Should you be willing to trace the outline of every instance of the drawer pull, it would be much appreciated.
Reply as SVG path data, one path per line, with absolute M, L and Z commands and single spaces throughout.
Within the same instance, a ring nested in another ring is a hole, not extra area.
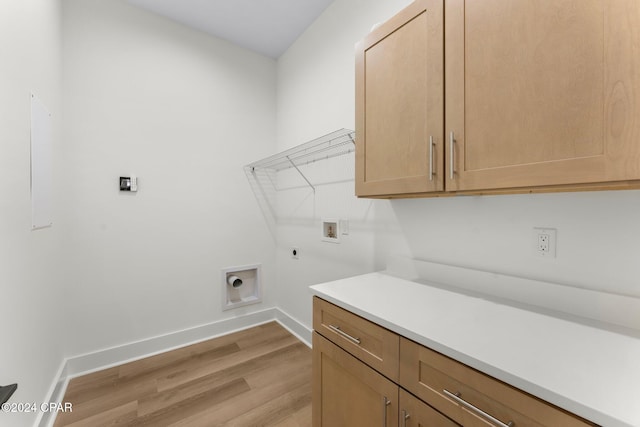
M 482 410 L 471 404 L 460 397 L 461 395 L 459 392 L 453 393 L 445 389 L 442 391 L 450 398 L 484 418 L 489 421 L 500 427 L 514 427 L 515 423 L 512 421 L 510 421 L 506 424 Z
M 430 136 L 429 139 L 429 181 L 433 181 L 435 173 L 434 172 L 433 162 L 434 146 L 433 136 Z
M 454 131 L 450 132 L 450 179 L 453 180 L 455 171 L 454 170 L 455 164 L 454 160 L 454 156 L 455 152 L 454 151 L 454 146 L 455 142 Z
M 410 417 L 410 414 L 405 410 L 403 408 L 402 413 L 402 420 L 401 418 L 402 423 L 402 427 L 407 427 L 407 419 L 411 418 Z
M 391 403 L 391 401 L 386 398 L 388 397 L 384 396 L 383 397 L 383 422 L 382 426 L 385 427 L 387 427 L 387 405 L 388 407 Z
M 345 338 L 346 338 L 351 341 L 358 345 L 360 345 L 361 341 L 359 338 L 356 338 L 346 333 L 339 328 L 339 326 L 336 326 L 329 324 L 329 328 Z

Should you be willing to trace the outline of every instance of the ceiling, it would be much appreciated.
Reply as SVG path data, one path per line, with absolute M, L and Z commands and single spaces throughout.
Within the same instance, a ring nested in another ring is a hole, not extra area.
M 154 12 L 191 27 L 213 35 L 272 58 L 278 58 L 334 0 L 127 0 L 132 4 Z

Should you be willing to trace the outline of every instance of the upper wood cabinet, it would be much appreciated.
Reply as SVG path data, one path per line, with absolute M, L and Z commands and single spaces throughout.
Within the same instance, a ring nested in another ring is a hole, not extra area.
M 367 37 L 356 51 L 356 193 L 360 196 L 396 196 L 439 191 L 458 192 L 552 191 L 591 188 L 631 188 L 640 186 L 640 122 L 638 118 L 640 97 L 640 33 L 634 30 L 640 26 L 640 4 L 635 0 L 537 0 L 486 0 L 480 1 L 446 0 L 442 2 L 417 1 Z M 444 78 L 433 71 L 443 52 L 435 47 L 437 30 L 443 30 Z M 435 176 L 430 176 L 427 163 L 430 135 L 434 138 Z M 427 56 L 415 68 L 404 69 L 402 64 L 414 63 L 420 50 Z M 405 29 L 413 25 L 425 33 L 418 37 Z M 442 14 L 444 26 L 428 21 Z M 444 106 L 444 116 L 437 112 L 435 105 Z M 424 15 L 424 24 L 415 24 Z M 412 20 L 407 18 L 421 10 Z
M 453 157 L 453 178 L 448 173 L 446 185 L 447 190 L 468 190 L 594 183 L 640 178 L 640 148 L 636 89 L 640 81 L 640 58 L 637 43 L 640 39 L 634 30 L 640 23 L 640 8 L 635 0 L 610 1 L 602 0 L 485 0 L 481 1 L 447 0 L 445 13 L 446 125 L 447 133 L 454 132 Z
M 356 46 L 356 193 L 360 196 L 426 192 L 444 189 L 443 158 L 444 113 L 443 94 L 443 0 L 418 0 L 376 29 Z

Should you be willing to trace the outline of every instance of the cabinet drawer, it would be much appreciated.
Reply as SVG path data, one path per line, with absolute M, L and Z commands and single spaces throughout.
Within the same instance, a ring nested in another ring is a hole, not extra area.
M 581 427 L 593 425 L 567 412 L 449 358 L 406 339 L 401 337 L 400 350 L 400 385 L 448 416 L 464 426 L 502 426 L 513 425 L 519 427 L 535 427 L 546 426 Z
M 319 298 L 314 296 L 313 319 L 314 330 L 323 336 L 394 381 L 398 382 L 399 360 L 399 335 Z

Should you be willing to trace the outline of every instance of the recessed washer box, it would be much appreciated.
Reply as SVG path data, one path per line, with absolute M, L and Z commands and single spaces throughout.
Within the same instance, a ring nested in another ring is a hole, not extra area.
M 322 219 L 322 241 L 334 243 L 340 243 L 340 234 L 339 225 L 340 221 L 337 219 Z
M 261 264 L 256 264 L 226 268 L 221 270 L 222 298 L 222 309 L 226 310 L 257 303 L 262 302 L 261 287 Z

